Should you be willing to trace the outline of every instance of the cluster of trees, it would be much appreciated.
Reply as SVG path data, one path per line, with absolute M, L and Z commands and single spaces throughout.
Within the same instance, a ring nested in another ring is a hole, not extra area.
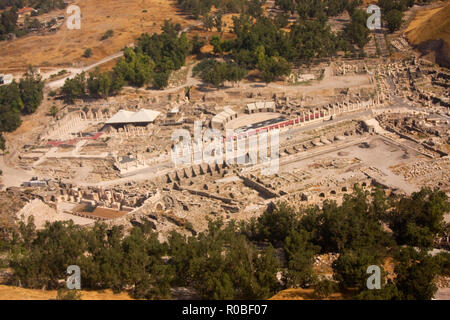
M 433 257 L 427 253 L 437 236 L 445 230 L 443 215 L 450 210 L 450 204 L 444 192 L 425 188 L 409 197 L 400 197 L 387 200 L 382 190 L 376 190 L 372 195 L 355 185 L 354 193 L 346 197 L 340 207 L 334 202 L 325 201 L 322 210 L 316 207 L 297 214 L 292 208 L 280 206 L 274 211 L 267 211 L 257 220 L 251 221 L 246 227 L 246 233 L 252 240 L 269 241 L 277 248 L 284 248 L 288 262 L 287 270 L 284 274 L 284 278 L 289 287 L 304 287 L 310 285 L 318 286 L 319 292 L 339 289 L 346 291 L 351 290 L 357 299 L 431 299 L 435 292 L 434 277 L 439 274 L 449 274 L 450 254 L 446 253 Z M 323 281 L 319 281 L 312 270 L 313 256 L 318 253 L 339 253 L 339 257 L 333 264 L 334 276 L 337 286 Z M 397 277 L 393 280 L 386 281 L 383 277 L 382 290 L 368 290 L 366 285 L 368 265 L 377 265 L 381 267 L 382 275 L 386 274 L 383 268 L 388 258 L 393 258 Z M 408 230 L 414 234 L 409 237 L 404 237 Z M 385 225 L 390 226 L 392 232 L 386 231 Z M 406 227 L 398 227 L 403 222 Z
M 40 29 L 42 26 L 38 19 L 34 18 L 26 17 L 23 28 L 19 28 L 17 25 L 18 15 L 18 9 L 25 7 L 30 7 L 36 9 L 36 12 L 32 12 L 31 17 L 35 16 L 39 14 L 45 13 L 55 9 L 62 9 L 66 7 L 66 5 L 63 0 L 0 0 L 0 10 L 4 10 L 0 15 L 0 41 L 5 40 L 10 33 L 20 37 L 26 35 L 31 29 Z M 8 11 L 4 9 L 9 8 Z
M 17 31 L 17 25 L 16 27 L 18 17 L 17 12 L 17 8 L 12 8 L 8 10 L 4 10 L 0 15 L 0 41 L 1 41 L 6 39 L 8 34 L 15 34 Z
M 322 20 L 332 16 L 336 16 L 342 13 L 347 10 L 351 15 L 356 7 L 362 4 L 362 0 L 304 0 L 300 1 L 296 0 L 275 0 L 275 4 L 281 9 L 292 14 L 297 12 L 302 19 L 311 18 L 316 18 Z
M 400 29 L 403 21 L 404 11 L 413 6 L 415 2 L 422 3 L 427 3 L 431 1 L 427 0 L 422 0 L 418 1 L 412 0 L 379 0 L 378 5 L 382 10 L 382 18 L 386 24 L 386 25 L 390 32 L 393 32 Z
M 275 4 L 281 9 L 290 14 L 297 12 L 301 18 L 312 18 L 325 19 L 330 16 L 335 16 L 347 10 L 352 13 L 355 8 L 363 3 L 361 0 L 304 0 L 300 1 L 296 0 L 275 0 Z M 219 13 L 235 13 L 246 14 L 256 18 L 261 16 L 263 12 L 262 6 L 266 3 L 266 0 L 177 0 L 181 9 L 192 14 L 196 18 L 209 16 L 213 5 Z
M 43 90 L 44 84 L 41 80 L 41 76 L 37 74 L 34 68 L 30 67 L 18 83 L 15 81 L 8 85 L 0 86 L 0 140 L 4 142 L 3 138 L 1 135 L 2 132 L 11 132 L 17 129 L 21 123 L 21 114 L 31 114 L 36 110 L 43 100 Z M 4 143 L 0 143 L 3 147 L 4 150 Z
M 110 288 L 117 292 L 129 289 L 133 297 L 150 299 L 170 297 L 170 287 L 179 286 L 190 286 L 203 298 L 221 299 L 244 298 L 267 298 L 279 289 L 276 274 L 278 263 L 271 247 L 260 251 L 242 235 L 237 235 L 237 226 L 230 224 L 224 228 L 221 222 L 210 222 L 208 230 L 195 237 L 186 238 L 174 232 L 170 235 L 168 243 L 161 243 L 150 222 L 134 227 L 126 235 L 122 227 L 107 228 L 105 224 L 96 224 L 91 230 L 86 230 L 69 222 L 57 222 L 47 225 L 45 229 L 36 232 L 32 219 L 27 224 L 21 223 L 18 232 L 14 233 L 10 245 L 10 266 L 14 271 L 14 280 L 16 284 L 31 288 L 41 288 L 54 289 L 59 287 L 58 279 L 65 279 L 67 266 L 74 264 L 81 268 L 82 289 L 103 289 Z
M 346 39 L 347 39 L 354 44 L 359 48 L 362 56 L 364 52 L 363 49 L 367 44 L 370 40 L 370 31 L 367 27 L 367 22 L 369 15 L 365 11 L 358 9 L 353 11 L 351 18 L 351 22 L 345 26 L 344 32 Z
M 161 34 L 154 34 L 150 36 L 146 33 L 139 38 L 134 51 L 137 55 L 142 55 L 142 58 L 149 60 L 144 63 L 147 68 L 151 70 L 150 75 L 147 81 L 151 80 L 154 87 L 158 89 L 164 88 L 168 85 L 168 81 L 171 71 L 178 70 L 185 64 L 186 56 L 191 53 L 191 45 L 190 41 L 185 33 L 181 33 L 181 26 L 178 24 L 173 24 L 166 20 L 163 25 Z
M 232 40 L 223 40 L 218 36 L 213 36 L 210 42 L 214 49 L 214 54 L 228 60 L 230 65 L 237 64 L 241 67 L 250 70 L 258 69 L 261 73 L 261 78 L 267 82 L 273 81 L 279 77 L 290 73 L 290 65 L 305 63 L 309 64 L 315 59 L 335 56 L 339 50 L 355 55 L 364 56 L 364 48 L 370 40 L 370 31 L 367 27 L 367 20 L 370 16 L 363 10 L 357 8 L 362 4 L 362 0 L 306 0 L 302 1 L 292 0 L 276 0 L 276 5 L 283 10 L 285 14 L 279 14 L 274 18 L 263 16 L 261 6 L 265 1 L 251 1 L 252 11 L 243 10 L 243 5 L 233 6 L 241 1 L 201 1 L 179 0 L 180 6 L 185 10 L 203 16 L 204 26 L 208 29 L 215 27 L 220 33 L 222 29 L 222 13 L 227 12 L 240 12 L 239 16 L 233 18 L 233 28 L 236 38 Z M 383 17 L 387 22 L 388 27 L 393 31 L 400 27 L 404 10 L 413 5 L 414 0 L 381 0 L 379 4 L 383 12 Z M 342 32 L 334 33 L 327 24 L 328 17 L 340 14 L 347 10 L 351 17 L 351 21 L 347 24 Z M 202 79 L 209 83 L 218 84 L 223 83 L 225 66 L 214 64 L 216 70 L 212 68 L 211 62 L 207 62 L 210 72 L 202 72 Z M 289 25 L 288 20 L 289 15 L 296 12 L 301 17 L 294 23 Z M 213 5 L 220 10 L 213 14 L 209 12 Z
M 267 83 L 269 83 L 275 80 L 281 76 L 290 74 L 291 70 L 291 66 L 286 59 L 277 55 L 271 56 L 266 54 L 264 46 L 260 46 L 256 49 L 257 65 L 257 69 L 261 72 L 261 76 L 263 80 Z
M 133 49 L 127 48 L 124 51 L 124 58 L 114 67 L 114 71 L 121 75 L 126 82 L 130 85 L 141 87 L 148 83 L 152 78 L 153 72 L 155 65 L 148 55 L 141 52 L 136 53 Z
M 288 47 L 289 53 L 286 59 L 300 63 L 311 63 L 313 59 L 328 57 L 332 57 L 336 55 L 338 51 L 346 51 L 348 48 L 348 43 L 340 34 L 336 34 L 331 31 L 330 27 L 323 22 L 312 20 L 307 20 L 305 21 L 299 21 L 292 26 L 289 35 Z
M 292 64 L 310 63 L 315 59 L 335 56 L 339 50 L 347 50 L 349 43 L 343 36 L 333 33 L 325 21 L 300 19 L 289 27 L 290 33 L 283 30 L 284 24 L 277 19 L 261 16 L 254 19 L 248 15 L 242 15 L 233 18 L 235 39 L 231 40 L 223 40 L 218 36 L 213 36 L 210 41 L 215 55 L 225 58 L 248 70 L 258 69 L 264 82 L 272 82 L 281 76 L 288 75 L 291 71 Z
M 204 299 L 265 299 L 274 294 L 280 288 L 276 275 L 279 265 L 273 248 L 270 244 L 260 249 L 244 235 L 240 231 L 238 227 L 234 222 L 224 226 L 221 221 L 210 222 L 207 232 L 200 233 L 197 237 L 185 238 L 176 233 L 172 233 L 169 240 L 169 264 L 173 266 L 177 276 L 174 283 L 175 285 L 191 287 Z
M 193 75 L 199 75 L 201 79 L 205 82 L 213 85 L 217 87 L 221 86 L 225 81 L 238 82 L 245 77 L 247 73 L 246 69 L 241 67 L 235 63 L 229 62 L 220 62 L 214 59 L 205 59 L 195 66 L 193 70 Z
M 185 237 L 174 231 L 170 233 L 166 242 L 161 243 L 152 223 L 147 221 L 135 226 L 126 234 L 121 226 L 109 228 L 99 223 L 87 230 L 70 222 L 49 222 L 43 230 L 36 231 L 32 220 L 20 224 L 3 247 L 7 252 L 8 264 L 14 272 L 14 283 L 32 288 L 59 288 L 58 279 L 64 279 L 67 266 L 75 264 L 81 267 L 83 289 L 112 289 L 116 291 L 129 290 L 135 298 L 170 298 L 170 288 L 183 286 L 194 289 L 202 299 L 266 299 L 282 288 L 303 287 L 314 287 L 318 297 L 324 297 L 337 290 L 351 292 L 357 299 L 431 299 L 436 291 L 434 280 L 437 274 L 450 275 L 450 254 L 443 253 L 433 257 L 428 254 L 431 243 L 413 237 L 399 238 L 405 232 L 393 226 L 391 233 L 384 227 L 395 225 L 400 216 L 415 225 L 415 229 L 425 229 L 431 233 L 418 232 L 419 236 L 436 236 L 444 228 L 443 215 L 450 207 L 444 192 L 426 189 L 409 197 L 387 199 L 381 189 L 371 193 L 355 185 L 354 194 L 346 196 L 341 206 L 331 201 L 325 202 L 323 208 L 313 207 L 306 210 L 297 211 L 284 204 L 273 205 L 257 219 L 246 222 L 224 224 L 221 220 L 210 221 L 207 230 L 195 236 Z M 334 280 L 321 280 L 313 270 L 314 255 L 319 253 L 339 253 L 339 257 L 333 264 Z M 367 267 L 371 265 L 381 266 L 383 279 L 381 290 L 367 290 Z M 394 260 L 396 279 L 386 280 L 383 267 L 388 258 Z M 281 271 L 282 281 L 277 281 L 277 274 Z
M 39 13 L 45 13 L 55 9 L 63 9 L 66 5 L 63 0 L 0 0 L 0 9 L 4 9 L 8 7 L 13 7 L 17 8 L 30 7 L 35 9 L 39 11 Z
M 101 73 L 97 68 L 94 72 L 89 73 L 89 77 L 83 72 L 77 75 L 73 78 L 67 78 L 60 91 L 67 103 L 73 103 L 75 99 L 81 99 L 89 96 L 95 98 L 105 98 L 117 94 L 123 86 L 125 82 L 121 74 L 115 71 Z
M 408 245 L 418 247 L 432 247 L 434 239 L 440 234 L 445 231 L 445 225 L 443 221 L 443 213 L 450 210 L 446 195 L 441 192 L 434 192 L 428 189 L 424 189 L 417 193 L 414 193 L 411 197 L 400 199 L 392 211 L 385 213 L 384 220 L 393 231 L 396 242 L 401 245 Z
M 256 50 L 260 46 L 264 47 L 265 55 L 269 57 L 282 57 L 290 62 L 309 62 L 314 58 L 328 57 L 334 55 L 339 46 L 338 38 L 331 31 L 329 27 L 323 22 L 312 20 L 299 20 L 290 27 L 290 32 L 283 31 L 275 19 L 264 17 L 257 18 L 255 22 L 248 16 L 233 17 L 234 25 L 234 31 L 236 38 L 230 47 L 233 57 L 238 63 L 246 66 L 252 68 L 256 67 L 259 62 Z
M 96 224 L 89 232 L 70 222 L 59 222 L 47 225 L 44 230 L 36 232 L 31 220 L 29 224 L 20 224 L 20 239 L 15 234 L 12 241 L 11 265 L 15 271 L 15 277 L 22 285 L 34 288 L 39 287 L 58 288 L 57 279 L 66 279 L 67 262 L 80 266 L 82 274 L 82 284 L 84 289 L 99 289 L 110 288 L 117 292 L 123 290 L 129 286 L 133 286 L 133 295 L 137 298 L 162 298 L 167 296 L 172 272 L 169 265 L 165 265 L 162 258 L 168 247 L 158 241 L 155 233 L 151 232 L 151 225 L 147 224 L 132 229 L 129 235 L 124 235 L 123 228 L 117 227 L 108 230 L 104 224 Z
M 389 0 L 390 1 L 384 0 L 380 0 L 378 4 L 382 10 L 382 17 L 386 24 L 386 25 L 391 33 L 397 30 L 401 27 L 403 16 L 403 12 L 408 8 L 414 5 L 414 0 L 393 0 L 395 1 Z
M 183 10 L 193 15 L 196 19 L 200 17 L 207 17 L 209 14 L 213 6 L 220 12 L 225 13 L 245 13 L 253 15 L 258 15 L 262 14 L 262 5 L 265 4 L 266 0 L 177 0 L 179 7 Z
M 184 33 L 179 35 L 181 28 L 179 24 L 175 25 L 166 20 L 162 28 L 163 32 L 160 34 L 154 34 L 151 36 L 144 34 L 139 38 L 135 48 L 124 48 L 124 56 L 116 65 L 113 69 L 113 71 L 101 73 L 97 70 L 89 75 L 87 79 L 85 73 L 80 74 L 72 79 L 66 79 L 64 85 L 61 89 L 61 93 L 64 97 L 66 101 L 72 103 L 75 99 L 84 98 L 88 96 L 95 98 L 106 98 L 109 96 L 117 94 L 125 84 L 138 87 L 142 87 L 151 83 L 155 88 L 160 89 L 166 87 L 168 84 L 169 77 L 172 71 L 180 69 L 185 63 L 187 55 L 192 52 L 191 42 Z

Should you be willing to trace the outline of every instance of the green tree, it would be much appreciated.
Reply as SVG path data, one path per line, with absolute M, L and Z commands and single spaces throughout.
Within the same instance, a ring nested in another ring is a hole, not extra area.
M 97 70 L 94 72 L 89 74 L 89 78 L 87 80 L 87 88 L 90 94 L 94 96 L 98 96 L 103 98 L 107 98 L 112 90 L 112 81 L 110 73 L 101 73 Z
M 121 75 L 121 77 L 131 85 L 141 87 L 146 84 L 151 80 L 155 66 L 154 62 L 150 58 L 148 55 L 139 52 L 137 53 L 129 47 L 124 50 L 124 59 L 120 60 L 114 68 L 114 72 Z
M 236 64 L 232 63 L 227 63 L 227 80 L 232 82 L 235 83 L 236 83 L 242 80 L 247 74 L 247 70 L 244 68 L 243 68 Z
M 339 289 L 338 288 L 337 283 L 331 280 L 325 279 L 323 279 L 315 284 L 314 289 L 314 294 L 317 298 L 322 299 L 328 298 L 330 296 L 335 292 Z
M 396 275 L 395 284 L 400 292 L 403 300 L 428 300 L 432 299 L 437 289 L 434 283 L 434 279 L 439 271 L 439 267 L 433 257 L 422 250 L 418 251 L 416 249 L 407 247 L 400 250 L 400 251 L 395 258 L 395 267 L 394 271 Z
M 213 47 L 213 52 L 217 55 L 222 55 L 230 50 L 231 50 L 232 42 L 225 40 L 223 42 L 219 36 L 212 36 L 210 43 Z
M 222 31 L 223 24 L 223 20 L 222 19 L 223 15 L 219 12 L 214 18 L 214 25 L 219 33 L 223 32 Z
M 296 230 L 299 223 L 299 219 L 298 215 L 293 208 L 289 207 L 286 203 L 279 203 L 274 210 L 267 210 L 258 218 L 259 228 L 259 233 L 262 241 L 266 239 L 272 243 L 276 247 L 280 247 L 284 243 L 286 238 L 292 234 Z
M 0 150 L 4 152 L 6 148 L 6 141 L 2 134 L 0 132 Z
M 62 279 L 66 278 L 66 270 L 69 265 L 78 265 L 81 256 L 85 251 L 85 241 L 80 227 L 73 224 L 73 220 L 68 222 L 61 222 L 47 223 L 45 228 L 36 232 L 36 236 L 32 238 L 27 228 L 22 228 L 21 233 L 22 241 L 17 244 L 9 266 L 14 270 L 14 282 L 30 288 L 46 288 L 50 289 L 58 287 L 58 279 Z
M 386 14 L 387 27 L 392 34 L 395 31 L 399 30 L 402 24 L 403 16 L 403 12 L 399 10 L 394 9 L 390 11 Z
M 401 299 L 401 294 L 395 285 L 389 280 L 387 284 L 382 285 L 382 288 L 380 289 L 369 290 L 369 289 L 364 290 L 357 294 L 354 298 L 357 300 L 397 300 Z
M 360 291 L 366 288 L 366 282 L 368 277 L 367 268 L 372 265 L 376 265 L 381 266 L 383 261 L 382 257 L 373 252 L 363 249 L 357 250 L 347 250 L 341 254 L 337 260 L 332 265 L 334 274 L 333 277 L 338 282 L 341 289 L 357 289 Z
M 90 58 L 92 55 L 92 50 L 91 48 L 87 48 L 87 50 L 86 48 L 82 56 L 82 57 L 86 58 Z
M 278 288 L 278 282 L 276 278 L 276 272 L 278 268 L 278 262 L 275 257 L 273 248 L 270 246 L 260 251 L 242 235 L 238 234 L 234 223 L 224 226 L 223 221 L 210 221 L 207 231 L 201 233 L 196 237 L 184 238 L 176 234 L 172 234 L 169 240 L 169 253 L 172 257 L 169 263 L 174 266 L 176 275 L 175 284 L 192 286 L 202 298 L 211 299 L 260 299 L 267 298 L 274 294 Z
M 205 14 L 202 19 L 203 25 L 205 29 L 211 31 L 214 26 L 214 17 L 212 15 L 208 14 Z
M 168 72 L 158 72 L 160 73 L 155 73 L 153 77 L 153 86 L 157 89 L 162 89 L 166 87 L 167 87 L 169 81 L 170 73 Z
M 357 45 L 360 50 L 362 50 L 370 40 L 370 31 L 367 27 L 366 23 L 368 18 L 368 14 L 362 10 L 356 9 L 353 13 L 351 17 L 351 21 L 345 28 L 345 33 L 350 41 Z
M 450 253 L 446 252 L 442 252 L 438 254 L 437 254 L 434 259 L 439 268 L 439 275 L 448 276 L 450 276 Z
M 21 124 L 20 112 L 5 105 L 0 105 L 0 132 L 12 132 L 16 130 Z
M 284 279 L 287 287 L 305 287 L 311 285 L 316 281 L 316 277 L 313 271 L 314 255 L 320 251 L 319 247 L 312 244 L 309 234 L 304 230 L 298 230 L 300 231 L 295 231 L 285 238 L 284 244 L 284 248 L 288 262 L 288 269 L 284 274 Z
M 57 115 L 59 111 L 58 107 L 54 105 L 50 108 L 50 112 L 49 110 L 51 116 L 55 118 Z
M 397 243 L 401 245 L 405 244 L 427 248 L 432 247 L 435 238 L 445 228 L 444 218 L 444 214 L 450 210 L 450 203 L 446 194 L 436 189 L 432 190 L 428 188 L 422 188 L 421 191 L 412 194 L 411 197 L 403 197 L 397 200 L 387 219 L 390 227 L 393 231 Z
M 261 75 L 265 83 L 269 83 L 275 80 L 281 76 L 290 74 L 291 70 L 291 65 L 282 57 L 270 57 L 266 55 L 264 46 L 259 46 L 256 50 L 257 63 L 257 67 L 260 72 L 261 70 Z
M 41 103 L 43 99 L 43 90 L 44 84 L 41 80 L 41 76 L 37 74 L 36 70 L 30 66 L 24 77 L 20 80 L 19 84 L 21 100 L 23 101 L 24 108 L 23 109 L 23 113 L 30 114 L 34 112 L 38 107 Z
M 67 78 L 62 88 L 61 89 L 61 93 L 65 98 L 66 102 L 73 103 L 75 99 L 77 99 L 81 98 L 85 95 L 86 89 L 86 82 L 85 73 L 83 72 L 80 74 L 76 75 L 73 79 Z
M 204 40 L 200 40 L 200 37 L 197 35 L 195 35 L 192 40 L 191 42 L 192 44 L 192 48 L 191 53 L 194 54 L 199 55 L 201 52 L 201 48 L 205 45 L 205 41 Z
M 103 41 L 113 36 L 114 35 L 114 31 L 110 29 L 106 31 L 104 35 L 103 34 L 100 40 Z
M 136 298 L 144 298 L 148 299 L 153 298 L 166 298 L 170 296 L 170 283 L 172 274 L 170 267 L 165 265 L 161 257 L 165 252 L 165 247 L 157 240 L 157 235 L 150 230 L 149 225 L 145 225 L 142 227 L 137 227 L 132 229 L 130 234 L 122 241 L 122 250 L 124 254 L 124 258 L 122 267 L 123 279 L 123 285 L 135 286 L 133 293 Z
M 319 213 L 315 210 L 309 213 L 302 218 L 302 224 L 308 232 L 311 232 L 315 243 L 321 246 L 323 252 L 341 252 L 352 249 L 362 249 L 369 248 L 380 255 L 387 255 L 387 249 L 395 245 L 391 235 L 384 230 L 381 221 L 374 217 L 374 212 L 379 209 L 374 209 L 374 202 L 370 203 L 369 198 L 370 193 L 365 191 L 357 185 L 355 185 L 353 194 L 344 196 L 343 204 L 339 206 L 333 201 L 324 201 L 323 206 Z

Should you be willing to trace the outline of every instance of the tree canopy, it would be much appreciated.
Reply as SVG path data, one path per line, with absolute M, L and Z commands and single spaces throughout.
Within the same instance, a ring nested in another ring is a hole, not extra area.
M 386 199 L 379 190 L 369 193 L 356 185 L 353 194 L 347 196 L 341 206 L 329 201 L 322 206 L 297 210 L 283 203 L 273 204 L 259 218 L 244 222 L 209 220 L 207 229 L 189 237 L 175 231 L 169 232 L 166 242 L 161 242 L 152 222 L 145 220 L 128 230 L 120 226 L 109 227 L 101 222 L 89 227 L 76 226 L 71 221 L 47 223 L 44 229 L 36 230 L 32 219 L 20 223 L 16 230 L 11 231 L 2 250 L 13 273 L 12 283 L 31 288 L 57 289 L 61 287 L 58 280 L 65 278 L 68 265 L 79 265 L 84 289 L 100 290 L 109 288 L 117 292 L 127 290 L 134 298 L 158 299 L 171 297 L 171 287 L 190 287 L 201 299 L 267 299 L 283 288 L 317 288 L 316 296 L 325 297 L 338 290 L 349 292 L 357 299 L 431 299 L 436 291 L 435 280 L 437 275 L 450 275 L 450 256 L 447 252 L 432 257 L 426 249 L 396 243 L 396 231 L 389 233 L 381 226 L 394 215 L 411 216 L 398 208 L 405 209 L 404 203 L 413 203 L 418 209 L 418 217 L 424 212 L 436 212 L 428 223 L 440 226 L 442 218 L 439 212 L 445 210 L 448 200 L 438 191 L 424 190 L 409 197 Z M 333 280 L 323 280 L 315 267 L 315 256 L 320 253 L 335 253 L 337 257 L 333 264 Z M 368 277 L 367 268 L 374 265 L 381 268 L 381 290 L 369 290 L 366 286 Z M 387 264 L 393 262 L 395 278 L 387 278 Z

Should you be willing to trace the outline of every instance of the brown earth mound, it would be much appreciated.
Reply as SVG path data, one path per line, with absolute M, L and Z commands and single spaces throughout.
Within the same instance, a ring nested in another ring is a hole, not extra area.
M 423 54 L 436 61 L 439 65 L 450 68 L 450 1 L 446 1 L 446 3 L 436 8 L 419 11 L 415 18 L 413 19 L 405 31 L 409 42 L 413 45 Z

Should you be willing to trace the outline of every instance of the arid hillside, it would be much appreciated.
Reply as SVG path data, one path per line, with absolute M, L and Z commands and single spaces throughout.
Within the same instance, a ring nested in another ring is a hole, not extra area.
M 405 31 L 410 42 L 425 55 L 429 55 L 431 59 L 435 59 L 436 62 L 443 66 L 450 67 L 450 1 L 448 1 L 440 7 L 419 11 L 416 16 L 411 22 Z
M 65 22 L 56 33 L 33 34 L 8 42 L 0 42 L 0 71 L 20 72 L 29 64 L 44 67 L 65 67 L 89 65 L 117 52 L 130 43 L 143 32 L 160 32 L 160 27 L 165 19 L 169 19 L 184 26 L 194 23 L 193 19 L 189 22 L 185 16 L 181 14 L 175 5 L 175 1 L 169 0 L 142 0 L 124 1 L 102 0 L 87 0 L 77 3 L 81 10 L 81 30 L 69 30 Z M 84 59 L 82 55 L 87 48 L 92 48 L 92 56 Z M 64 10 L 50 12 L 54 16 L 68 16 Z M 109 30 L 113 30 L 113 36 L 102 41 L 102 36 Z

